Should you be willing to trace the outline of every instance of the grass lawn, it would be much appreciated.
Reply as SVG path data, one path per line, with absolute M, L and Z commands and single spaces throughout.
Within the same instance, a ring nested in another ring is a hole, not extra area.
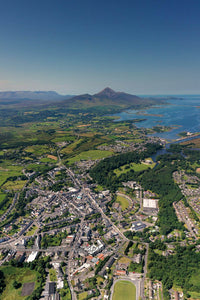
M 129 206 L 129 202 L 125 197 L 117 195 L 117 199 L 116 202 L 120 203 L 122 211 L 126 210 Z
M 85 300 L 88 294 L 87 292 L 83 292 L 83 293 L 78 294 L 78 300 Z
M 126 257 L 121 257 L 119 261 L 117 262 L 123 264 L 127 264 L 131 262 L 131 259 L 130 259 Z
M 68 160 L 70 164 L 76 162 L 76 161 L 85 160 L 92 160 L 101 159 L 112 155 L 114 153 L 110 151 L 96 150 L 88 150 L 90 151 L 85 151 L 79 154 L 74 157 L 68 159 Z
M 190 294 L 191 298 L 191 299 L 195 299 L 199 300 L 200 298 L 200 293 L 192 292 L 187 292 Z
M 49 271 L 50 277 L 50 281 L 55 281 L 56 282 L 57 281 L 56 270 L 54 269 L 50 269 Z
M 39 228 L 38 227 L 37 228 L 34 224 L 30 229 L 25 235 L 27 236 L 31 236 L 34 235 L 35 231 Z
M 136 298 L 136 288 L 134 284 L 128 281 L 124 281 L 122 280 L 117 282 L 114 287 L 114 291 L 113 295 L 112 300 L 125 300 L 123 299 L 130 300 L 135 300 Z
M 104 282 L 104 279 L 102 277 L 98 276 L 97 278 L 97 282 L 98 286 L 101 282 Z
M 31 270 L 27 268 L 18 268 L 10 266 L 4 266 L 0 268 L 0 270 L 4 272 L 5 277 L 6 287 L 1 296 L 1 299 L 6 300 L 20 300 L 25 299 L 28 297 L 26 296 L 21 296 L 22 287 L 23 286 L 24 283 L 35 282 L 35 290 L 38 286 L 37 279 L 37 272 L 33 270 Z M 22 284 L 22 285 L 18 290 L 13 287 L 13 283 L 15 280 L 20 283 Z
M 127 164 L 122 166 L 119 168 L 114 170 L 114 172 L 117 176 L 121 176 L 119 175 L 124 174 L 130 171 L 130 170 L 134 170 L 136 172 L 142 171 L 147 169 L 149 168 L 153 168 L 155 165 L 155 163 L 150 164 L 150 165 L 142 163 L 139 164 L 133 163 L 129 164 Z

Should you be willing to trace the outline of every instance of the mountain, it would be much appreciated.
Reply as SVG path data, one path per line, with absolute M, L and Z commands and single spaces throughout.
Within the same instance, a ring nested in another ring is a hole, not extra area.
M 107 99 L 105 98 L 111 99 L 115 99 L 113 100 L 121 102 L 120 101 L 126 102 L 128 101 L 133 102 L 137 103 L 136 102 L 141 100 L 141 98 L 135 95 L 132 95 L 127 93 L 121 92 L 117 92 L 108 87 L 106 88 L 100 92 L 94 95 L 96 97 L 102 98 Z
M 93 95 L 88 94 L 84 94 L 76 96 L 64 95 L 66 96 L 61 95 L 54 91 L 12 91 L 0 92 L 0 108 L 13 108 L 18 109 L 23 108 L 27 108 L 50 109 L 54 106 L 54 109 L 63 110 L 63 109 L 68 110 L 70 109 L 75 110 L 96 110 L 104 112 L 113 112 L 131 108 L 138 109 L 153 105 L 162 103 L 164 101 L 162 99 L 146 98 L 142 98 L 137 96 L 122 92 L 117 92 L 108 87 L 97 93 Z
M 140 108 L 148 106 L 155 104 L 162 103 L 161 99 L 157 100 L 157 99 L 142 98 L 137 96 L 122 92 L 117 92 L 108 87 L 107 87 L 101 91 L 100 92 L 93 95 L 87 94 L 80 95 L 64 100 L 59 104 L 64 106 L 63 107 L 75 109 L 86 109 L 95 108 L 95 107 L 99 109 L 101 107 L 105 109 L 112 108 L 120 109 L 127 108 Z

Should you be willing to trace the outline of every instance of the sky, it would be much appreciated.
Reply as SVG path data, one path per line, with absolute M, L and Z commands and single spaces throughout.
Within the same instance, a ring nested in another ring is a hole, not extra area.
M 200 94 L 200 0 L 192 0 L 85 0 L 25 0 L 0 0 L 0 91 L 13 90 L 54 90 L 63 94 L 96 93 L 108 86 L 117 91 L 122 91 L 134 94 Z

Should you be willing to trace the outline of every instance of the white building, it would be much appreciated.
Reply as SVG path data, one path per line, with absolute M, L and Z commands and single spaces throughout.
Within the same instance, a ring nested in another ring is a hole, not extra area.
M 34 261 L 36 259 L 38 252 L 37 251 L 33 251 L 33 253 L 32 251 L 27 260 L 28 263 Z
M 160 200 L 156 199 L 143 199 L 143 208 L 147 208 L 158 209 L 158 201 Z

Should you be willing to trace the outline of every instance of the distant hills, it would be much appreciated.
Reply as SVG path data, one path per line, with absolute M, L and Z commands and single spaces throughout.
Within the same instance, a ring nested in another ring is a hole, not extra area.
M 61 95 L 54 91 L 3 91 L 5 92 L 0 92 L 0 102 L 10 103 L 11 102 L 17 102 L 26 100 L 30 100 L 49 101 L 61 100 L 63 99 L 70 98 L 73 96 L 71 95 L 64 95 L 66 96 Z
M 141 108 L 164 102 L 165 101 L 161 99 L 151 98 L 142 98 L 137 96 L 122 92 L 117 92 L 108 87 L 97 93 L 93 95 L 88 94 L 84 94 L 76 96 L 68 95 L 61 95 L 54 91 L 12 91 L 0 92 L 0 108 L 6 107 L 9 108 L 13 107 L 17 108 L 28 107 L 40 107 L 44 109 L 49 109 L 52 105 L 58 109 L 87 110 L 95 109 L 99 110 L 106 111 L 118 110 L 128 108 Z

